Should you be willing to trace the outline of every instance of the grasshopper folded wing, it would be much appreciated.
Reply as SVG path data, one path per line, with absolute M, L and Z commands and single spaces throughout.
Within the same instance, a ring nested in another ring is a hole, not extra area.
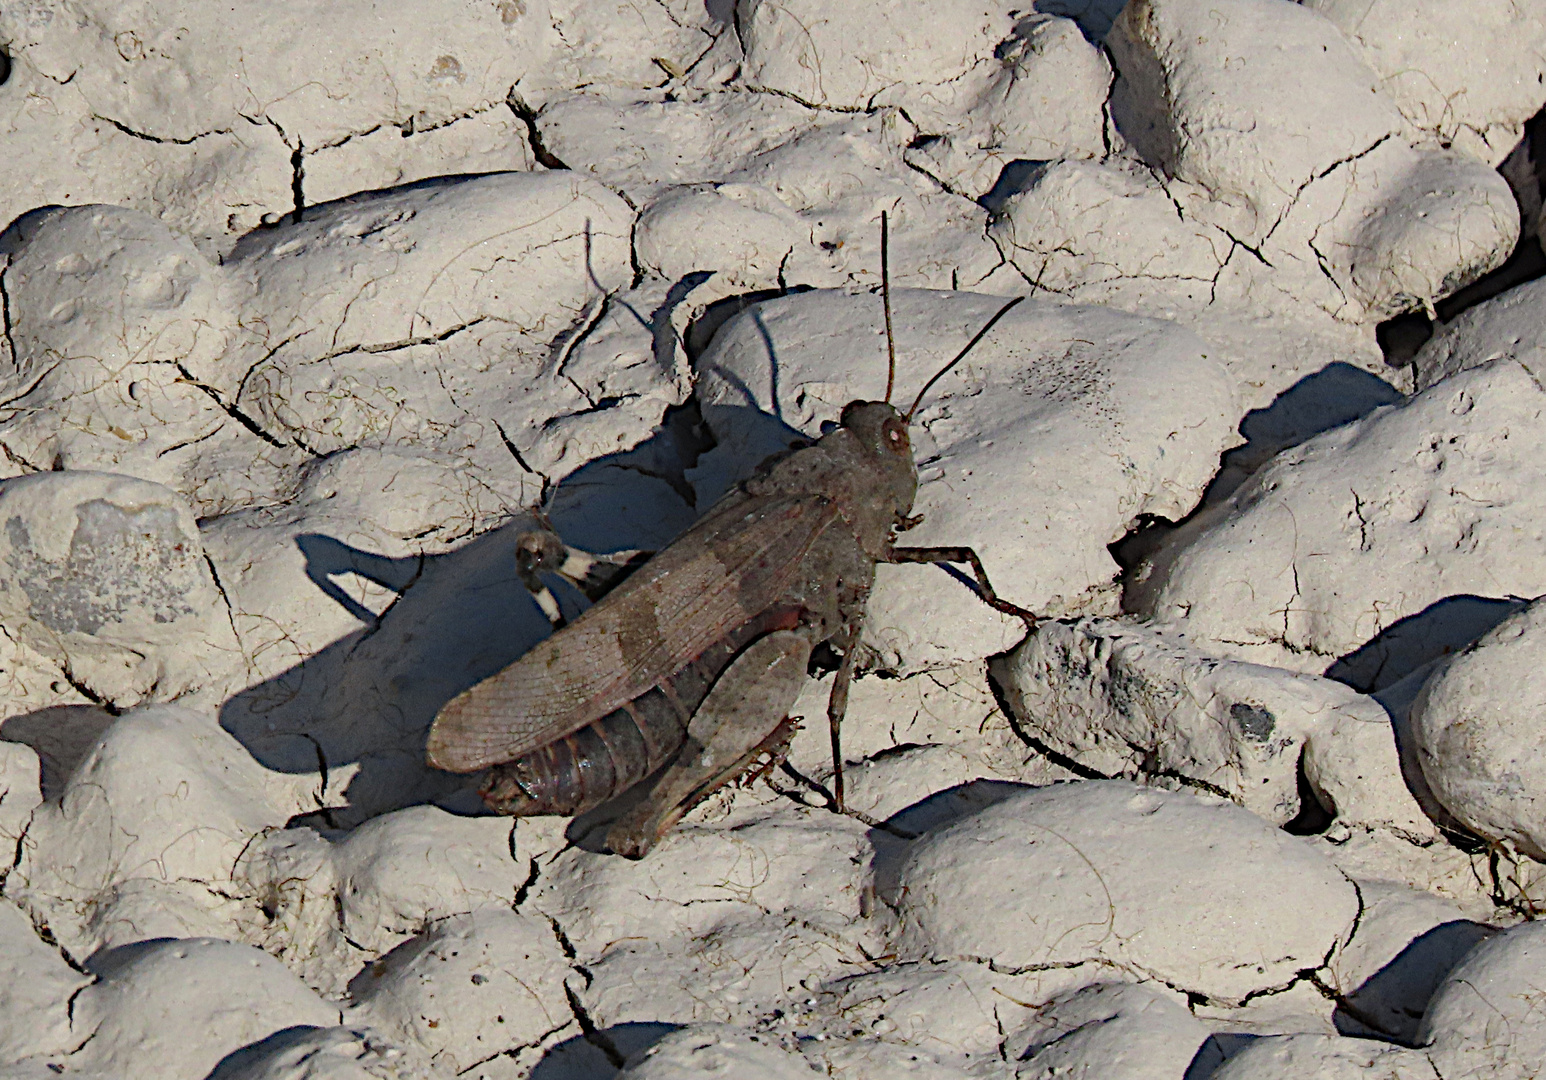
M 821 533 L 840 519 L 834 505 L 821 497 L 752 498 L 727 513 L 713 513 L 658 554 L 608 596 L 507 667 L 453 698 L 439 711 L 428 737 L 427 756 L 432 766 L 454 772 L 471 772 L 516 758 L 585 727 L 667 679 L 725 635 L 776 602 L 790 586 L 802 560 Z

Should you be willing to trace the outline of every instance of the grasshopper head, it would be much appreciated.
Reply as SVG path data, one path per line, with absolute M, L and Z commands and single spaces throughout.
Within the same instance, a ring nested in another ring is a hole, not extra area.
M 909 437 L 907 420 L 895 407 L 886 402 L 852 401 L 843 408 L 840 421 L 841 427 L 852 433 L 859 445 L 876 466 L 877 493 L 888 500 L 899 518 L 905 518 L 910 512 L 915 498 L 918 480 Z

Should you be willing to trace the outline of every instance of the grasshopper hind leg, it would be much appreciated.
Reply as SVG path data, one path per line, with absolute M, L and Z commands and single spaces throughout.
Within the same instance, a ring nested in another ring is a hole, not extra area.
M 685 744 L 676 758 L 662 771 L 645 798 L 612 824 L 606 841 L 613 852 L 632 858 L 642 858 L 687 812 L 721 787 L 744 776 L 762 756 L 783 753 L 795 729 L 787 714 L 803 686 L 812 645 L 808 633 L 798 630 L 773 631 L 751 643 L 722 674 L 691 719 Z

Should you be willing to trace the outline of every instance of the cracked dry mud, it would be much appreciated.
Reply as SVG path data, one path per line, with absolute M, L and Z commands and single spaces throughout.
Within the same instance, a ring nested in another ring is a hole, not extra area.
M 1141 1080 L 1535 1077 L 1546 1061 L 1539 997 L 1546 803 L 1537 719 L 1546 703 L 1546 530 L 1540 224 L 1546 144 L 1546 0 L 1038 0 L 1028 5 L 907 0 L 466 0 L 208 5 L 26 0 L 0 14 L 0 783 L 0 1080 L 278 1080 L 282 1077 L 552 1080 L 918 1076 Z M 1029 634 L 940 566 L 880 566 L 844 733 L 848 812 L 835 814 L 823 716 L 834 675 L 813 669 L 785 766 L 709 799 L 638 863 L 599 850 L 603 818 L 510 820 L 482 813 L 473 782 L 425 766 L 425 732 L 441 705 L 551 632 L 514 570 L 515 537 L 540 519 L 590 551 L 659 550 L 766 456 L 823 433 L 849 399 L 878 397 L 886 381 L 880 214 L 888 214 L 899 399 L 906 401 L 1012 295 L 1026 298 L 924 401 L 912 423 L 922 521 L 908 543 L 975 546 L 1001 594 L 1048 617 Z

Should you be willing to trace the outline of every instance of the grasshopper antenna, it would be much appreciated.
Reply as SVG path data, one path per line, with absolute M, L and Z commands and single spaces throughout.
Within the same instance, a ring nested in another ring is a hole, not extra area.
M 913 416 L 928 390 L 945 374 L 966 356 L 1007 312 L 1026 298 L 1022 295 L 1012 298 L 997 311 L 979 330 L 960 352 L 925 383 L 904 417 L 905 421 L 910 424 Z
M 889 279 L 889 233 L 887 212 L 883 210 L 881 214 L 881 256 L 882 294 L 888 357 L 888 375 L 884 400 L 889 405 L 894 388 L 896 364 Z

